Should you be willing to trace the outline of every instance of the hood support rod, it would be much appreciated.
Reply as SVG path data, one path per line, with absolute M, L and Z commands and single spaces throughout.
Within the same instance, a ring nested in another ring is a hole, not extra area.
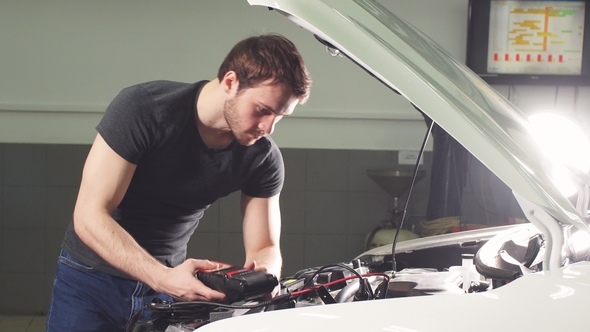
M 396 272 L 397 268 L 395 256 L 395 249 L 397 244 L 398 236 L 403 226 L 407 214 L 407 210 L 410 199 L 417 176 L 419 169 L 420 163 L 423 157 L 425 148 L 433 129 L 435 122 L 431 120 L 430 125 L 425 135 L 418 157 L 415 165 L 412 179 L 406 200 L 403 210 L 401 219 L 397 226 L 397 228 L 392 245 L 391 256 L 392 254 L 392 277 L 395 277 Z M 414 105 L 415 108 L 423 114 L 418 108 Z

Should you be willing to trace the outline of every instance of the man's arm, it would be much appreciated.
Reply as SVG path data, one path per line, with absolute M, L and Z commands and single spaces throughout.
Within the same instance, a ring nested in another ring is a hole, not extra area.
M 221 300 L 224 295 L 205 286 L 195 277 L 196 270 L 200 268 L 206 269 L 215 268 L 215 264 L 205 260 L 190 259 L 175 268 L 169 268 L 160 263 L 139 245 L 111 216 L 112 212 L 120 203 L 129 185 L 136 168 L 134 164 L 129 163 L 112 150 L 99 134 L 97 135 L 85 164 L 79 192 L 74 211 L 74 230 L 81 240 L 99 255 L 113 266 L 134 278 L 147 284 L 156 291 L 168 294 L 176 298 L 187 300 Z
M 279 201 L 279 194 L 269 198 L 257 198 L 248 196 L 242 193 L 242 199 L 241 203 L 243 220 L 243 233 L 246 256 L 246 261 L 244 266 L 250 268 L 261 268 L 274 275 L 280 279 L 281 272 L 282 260 L 280 250 L 280 237 L 281 223 Z

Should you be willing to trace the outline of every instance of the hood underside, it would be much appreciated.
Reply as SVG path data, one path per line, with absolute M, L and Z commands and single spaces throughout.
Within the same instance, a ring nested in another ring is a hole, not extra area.
M 249 4 L 269 7 L 313 34 L 319 39 L 338 50 L 386 85 L 400 94 L 447 132 L 521 197 L 540 206 L 557 220 L 588 228 L 572 204 L 562 195 L 551 181 L 548 162 L 531 136 L 526 116 L 463 64 L 454 59 L 435 42 L 373 0 L 249 0 Z

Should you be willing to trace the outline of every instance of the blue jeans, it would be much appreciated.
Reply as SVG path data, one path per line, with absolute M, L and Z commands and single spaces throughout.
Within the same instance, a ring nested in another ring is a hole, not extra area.
M 117 277 L 97 270 L 77 260 L 70 255 L 66 251 L 62 250 L 59 257 L 47 320 L 47 332 L 120 331 L 125 331 L 128 323 L 135 321 L 136 314 L 156 296 L 164 300 L 172 300 L 169 296 L 158 293 L 143 283 L 136 281 Z M 149 311 L 145 310 L 139 314 L 144 318 L 149 315 Z

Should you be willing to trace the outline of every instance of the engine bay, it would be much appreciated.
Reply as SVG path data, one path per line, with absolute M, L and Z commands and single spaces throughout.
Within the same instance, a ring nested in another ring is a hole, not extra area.
M 394 273 L 392 255 L 370 251 L 359 256 L 350 262 L 333 264 L 301 270 L 291 276 L 280 279 L 280 294 L 267 300 L 269 291 L 255 299 L 233 296 L 240 302 L 228 303 L 219 303 L 195 301 L 185 302 L 167 302 L 156 298 L 145 309 L 142 318 L 137 317 L 127 330 L 133 332 L 178 332 L 193 331 L 205 325 L 223 319 L 269 311 L 309 306 L 327 305 L 357 301 L 368 301 L 416 296 L 433 296 L 443 294 L 463 294 L 485 292 L 502 286 L 526 274 L 541 271 L 545 244 L 540 232 L 531 223 L 500 229 L 497 234 L 488 238 L 477 231 L 459 241 L 445 241 L 445 236 L 433 237 L 429 246 L 413 246 L 409 240 L 395 256 L 396 268 Z M 236 286 L 233 291 L 242 288 L 250 290 L 257 287 L 242 277 L 244 285 Z

